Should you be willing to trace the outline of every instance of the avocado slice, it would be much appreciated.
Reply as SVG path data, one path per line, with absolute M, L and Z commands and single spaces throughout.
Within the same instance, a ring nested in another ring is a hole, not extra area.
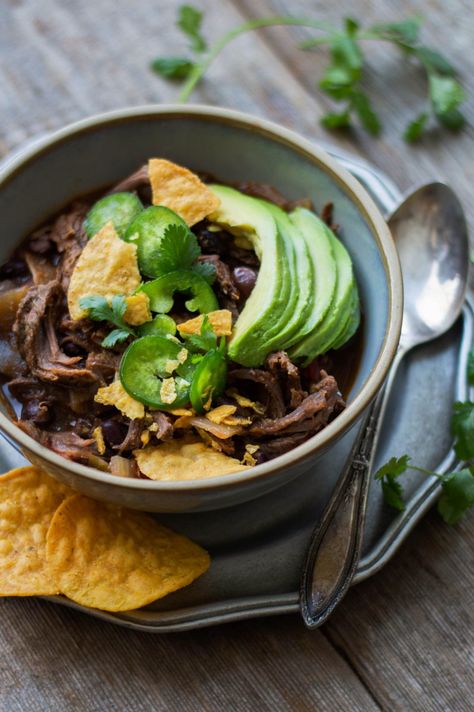
M 331 347 L 333 349 L 337 349 L 343 346 L 356 332 L 360 324 L 360 305 L 358 292 L 356 286 L 354 286 L 351 303 L 352 303 L 350 314 L 348 319 L 340 335 L 333 343 Z
M 209 217 L 213 222 L 221 225 L 235 236 L 248 238 L 260 261 L 259 274 L 254 288 L 234 327 L 228 350 L 230 358 L 243 366 L 258 366 L 263 362 L 268 352 L 267 341 L 286 325 L 288 305 L 294 298 L 291 281 L 292 275 L 290 268 L 295 257 L 288 256 L 288 247 L 278 229 L 273 215 L 260 200 L 245 195 L 229 187 L 215 184 L 208 186 L 221 201 L 217 210 Z
M 314 294 L 312 289 L 314 268 L 305 239 L 298 228 L 296 228 L 290 220 L 288 214 L 275 205 L 260 199 L 261 204 L 271 213 L 275 220 L 279 232 L 283 239 L 286 249 L 291 281 L 291 289 L 283 319 L 283 325 L 268 332 L 265 350 L 267 354 L 276 349 L 286 349 L 298 335 L 305 324 L 313 307 Z
M 289 354 L 292 359 L 302 361 L 305 366 L 309 364 L 317 356 L 329 350 L 341 334 L 348 321 L 351 312 L 352 302 L 352 296 L 355 284 L 351 259 L 345 247 L 335 236 L 328 227 L 327 234 L 331 241 L 337 270 L 337 279 L 336 288 L 329 308 L 325 316 L 318 326 L 289 350 Z
M 329 309 L 336 288 L 337 278 L 336 262 L 334 256 L 331 237 L 326 224 L 312 212 L 304 208 L 296 208 L 289 216 L 291 223 L 299 230 L 305 241 L 313 268 L 312 279 L 309 290 L 311 294 L 311 308 L 308 312 L 304 322 L 298 332 L 286 344 L 287 348 L 301 340 L 305 336 L 311 332 L 319 325 Z

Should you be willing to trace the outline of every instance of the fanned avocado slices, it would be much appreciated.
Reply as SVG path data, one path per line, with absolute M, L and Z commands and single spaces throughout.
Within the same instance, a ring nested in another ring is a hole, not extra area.
M 260 269 L 255 286 L 234 326 L 233 334 L 229 344 L 229 357 L 243 366 L 260 366 L 270 352 L 281 349 L 287 350 L 292 359 L 306 365 L 320 354 L 343 345 L 356 331 L 360 318 L 359 299 L 350 257 L 346 249 L 324 222 L 308 209 L 297 208 L 289 216 L 280 208 L 263 200 L 247 196 L 227 186 L 213 185 L 209 187 L 221 201 L 219 208 L 209 217 L 213 222 L 222 226 L 236 237 L 247 238 L 260 260 Z

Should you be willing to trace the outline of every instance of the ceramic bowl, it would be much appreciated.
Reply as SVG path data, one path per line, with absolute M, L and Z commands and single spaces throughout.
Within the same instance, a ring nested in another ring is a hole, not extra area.
M 382 384 L 397 347 L 401 325 L 402 281 L 396 250 L 385 221 L 372 200 L 359 183 L 322 149 L 286 129 L 258 118 L 228 110 L 201 106 L 161 106 L 132 108 L 92 117 L 69 126 L 36 142 L 4 166 L 0 172 L 0 208 L 2 240 L 0 246 L 0 263 L 6 259 L 28 232 L 77 196 L 119 181 L 152 156 L 166 157 L 193 169 L 210 173 L 225 181 L 251 180 L 273 185 L 290 200 L 309 196 L 318 210 L 328 201 L 333 202 L 342 238 L 352 256 L 364 314 L 363 347 L 357 374 L 348 398 L 348 408 L 319 433 L 283 456 L 243 472 L 199 481 L 165 482 L 120 478 L 67 460 L 45 448 L 25 434 L 11 421 L 3 405 L 0 414 L 0 429 L 29 459 L 72 487 L 90 496 L 147 511 L 178 512 L 216 509 L 236 504 L 259 496 L 288 482 L 308 469 L 316 458 L 329 447 L 360 418 Z

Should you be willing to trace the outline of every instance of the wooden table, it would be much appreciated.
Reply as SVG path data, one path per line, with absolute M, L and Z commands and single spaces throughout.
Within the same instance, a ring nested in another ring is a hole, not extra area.
M 179 635 L 153 636 L 127 631 L 42 601 L 5 599 L 0 602 L 0 711 L 73 710 L 267 710 L 471 710 L 474 704 L 474 619 L 473 615 L 474 511 L 457 527 L 447 527 L 433 511 L 382 573 L 353 589 L 327 625 L 315 632 L 307 632 L 298 616 L 251 621 Z M 148 63 L 156 54 L 180 53 L 185 45 L 173 26 L 177 1 L 153 0 L 3 0 L 0 5 L 0 154 L 5 154 L 32 136 L 93 113 L 127 105 L 171 101 L 177 89 L 148 72 Z M 357 131 L 349 135 L 329 136 L 317 123 L 329 102 L 314 89 L 327 53 L 305 54 L 296 49 L 296 41 L 308 33 L 294 28 L 278 28 L 242 37 L 219 58 L 194 98 L 198 101 L 229 106 L 268 117 L 317 140 L 332 141 L 375 162 L 404 189 L 437 178 L 445 178 L 458 191 L 473 226 L 474 144 L 471 124 L 458 136 L 433 134 L 416 147 L 408 147 L 400 137 L 402 128 L 418 109 L 424 79 L 386 47 L 376 42 L 366 49 L 370 66 L 365 79 L 383 118 L 384 132 L 377 140 Z M 459 68 L 472 96 L 465 112 L 472 117 L 474 91 L 473 16 L 470 0 L 399 2 L 354 0 L 344 0 L 329 7 L 321 0 L 292 0 L 291 13 L 337 20 L 346 13 L 370 22 L 393 20 L 419 12 L 425 16 L 425 40 L 439 46 Z M 251 16 L 287 11 L 290 3 L 279 0 L 199 0 L 207 11 L 206 32 L 211 37 Z

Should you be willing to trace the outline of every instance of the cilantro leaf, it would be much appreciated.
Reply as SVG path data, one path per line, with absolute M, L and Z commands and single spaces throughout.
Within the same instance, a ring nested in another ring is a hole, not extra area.
M 185 35 L 186 34 L 191 41 L 191 49 L 198 53 L 205 51 L 207 48 L 207 44 L 201 33 L 201 28 L 203 13 L 192 5 L 180 5 L 178 12 L 178 16 L 177 25 Z
M 399 458 L 393 457 L 379 469 L 375 475 L 375 479 L 382 481 L 382 489 L 385 501 L 390 506 L 400 511 L 405 510 L 405 504 L 403 500 L 403 489 L 401 484 L 397 480 L 398 477 L 405 473 L 409 466 L 410 457 L 405 454 Z
M 195 65 L 191 60 L 183 57 L 159 57 L 151 62 L 151 69 L 158 74 L 167 79 L 184 79 L 188 77 Z
M 446 114 L 458 108 L 461 103 L 465 100 L 466 96 L 463 88 L 458 81 L 451 77 L 441 76 L 437 74 L 429 74 L 429 95 L 434 111 L 437 116 Z
M 105 348 L 113 348 L 116 344 L 124 342 L 130 335 L 131 332 L 120 329 L 114 329 L 102 340 L 101 345 Z
M 448 76 L 456 76 L 456 71 L 452 64 L 441 54 L 437 51 L 425 46 L 415 48 L 414 53 L 423 64 L 429 72 L 437 73 Z
M 375 479 L 379 480 L 388 477 L 390 477 L 394 479 L 405 473 L 409 466 L 410 457 L 406 454 L 399 458 L 393 457 L 379 469 L 375 475 Z
M 414 142 L 418 140 L 421 136 L 426 126 L 429 116 L 428 112 L 422 112 L 418 117 L 408 124 L 405 130 L 404 135 L 404 139 L 408 142 Z
M 467 377 L 469 385 L 474 386 L 474 351 L 470 351 L 469 355 L 468 356 L 467 373 Z
M 418 40 L 421 21 L 421 17 L 413 17 L 399 22 L 377 24 L 372 26 L 369 31 L 380 36 L 380 38 L 410 46 L 414 45 Z
M 205 261 L 195 263 L 192 267 L 192 271 L 197 273 L 211 285 L 212 285 L 215 280 L 216 276 L 216 269 L 214 265 L 210 262 Z
M 185 335 L 186 347 L 191 351 L 206 352 L 217 347 L 217 337 L 207 315 L 205 315 L 201 325 L 200 334 L 193 334 Z
M 440 123 L 447 128 L 453 131 L 457 131 L 461 129 L 465 124 L 466 120 L 463 114 L 457 109 L 453 109 L 449 111 L 442 114 L 438 114 L 437 118 Z
M 442 485 L 442 494 L 438 502 L 438 510 L 444 521 L 450 524 L 454 524 L 458 522 L 469 508 L 474 505 L 474 475 L 470 469 L 466 468 L 456 472 L 452 473 L 445 478 Z
M 117 344 L 123 342 L 130 336 L 135 336 L 135 332 L 129 325 L 124 322 L 123 317 L 127 308 L 127 302 L 125 296 L 121 295 L 115 295 L 112 299 L 110 305 L 104 297 L 100 295 L 90 295 L 80 299 L 79 305 L 83 309 L 88 311 L 88 317 L 93 320 L 100 321 L 107 321 L 118 327 L 106 336 L 102 342 L 103 348 L 111 348 Z
M 345 128 L 349 127 L 351 123 L 350 113 L 347 109 L 339 113 L 335 112 L 330 112 L 324 115 L 321 119 L 321 124 L 329 129 Z
M 403 498 L 403 489 L 401 484 L 392 478 L 387 478 L 382 481 L 382 490 L 385 502 L 391 507 L 400 511 L 405 511 L 405 504 Z
M 474 403 L 470 401 L 464 402 L 456 402 L 453 407 L 453 414 L 451 422 L 451 431 L 456 440 L 454 448 L 457 456 L 463 461 L 467 461 L 474 458 Z
M 375 136 L 380 135 L 381 125 L 379 119 L 373 108 L 367 95 L 359 91 L 357 91 L 352 94 L 351 103 L 352 107 L 354 108 L 363 127 L 371 134 Z
M 166 229 L 160 242 L 157 254 L 157 266 L 161 274 L 163 274 L 180 269 L 189 269 L 201 252 L 196 236 L 185 226 L 182 225 L 170 224 Z

